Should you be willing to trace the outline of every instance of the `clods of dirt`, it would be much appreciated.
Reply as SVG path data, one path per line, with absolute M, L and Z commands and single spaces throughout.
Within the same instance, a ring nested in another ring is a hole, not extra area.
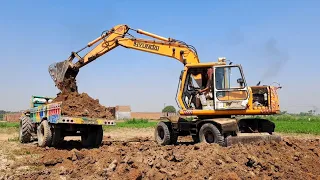
M 33 152 L 40 154 L 39 158 L 35 158 L 28 162 L 41 162 L 39 169 L 21 174 L 10 172 L 14 178 L 43 178 L 48 177 L 55 178 L 78 179 L 320 179 L 320 173 L 319 169 L 320 165 L 319 153 L 320 145 L 319 140 L 307 140 L 289 139 L 287 138 L 279 143 L 275 143 L 257 142 L 244 145 L 240 144 L 229 147 L 222 147 L 215 144 L 199 144 L 193 145 L 183 144 L 172 146 L 158 146 L 154 141 L 126 142 L 127 143 L 120 142 L 104 143 L 103 147 L 92 149 L 70 150 L 63 150 L 53 149 L 45 150 L 35 146 Z M 47 166 L 49 160 L 51 165 Z

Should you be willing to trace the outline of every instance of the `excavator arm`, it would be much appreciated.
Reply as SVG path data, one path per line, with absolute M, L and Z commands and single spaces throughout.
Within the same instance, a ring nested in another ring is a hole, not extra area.
M 162 37 L 139 29 L 137 30 L 130 28 L 126 25 L 118 25 L 107 31 L 102 33 L 102 35 L 96 39 L 88 43 L 87 46 L 76 52 L 72 52 L 69 58 L 65 61 L 52 64 L 49 68 L 49 72 L 57 87 L 63 92 L 65 85 L 75 84 L 75 78 L 78 73 L 80 68 L 88 64 L 103 55 L 110 51 L 119 46 L 151 53 L 173 58 L 179 61 L 185 65 L 188 64 L 194 64 L 199 63 L 199 60 L 196 49 L 194 47 L 176 39 Z M 158 40 L 141 39 L 133 37 L 128 31 L 132 30 L 138 33 L 157 39 Z M 83 57 L 79 56 L 78 53 L 87 48 L 99 43 Z M 73 63 L 74 58 L 78 58 L 78 62 Z

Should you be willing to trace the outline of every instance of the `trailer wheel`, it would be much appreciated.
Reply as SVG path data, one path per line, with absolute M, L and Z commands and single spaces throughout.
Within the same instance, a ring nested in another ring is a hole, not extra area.
M 84 132 L 81 136 L 81 141 L 83 146 L 88 148 L 92 148 L 99 147 L 101 144 L 103 137 L 103 131 L 102 126 L 99 125 L 99 126 L 90 127 L 87 132 Z
M 172 135 L 167 123 L 161 121 L 161 122 L 158 123 L 155 129 L 155 138 L 156 142 L 160 145 L 167 145 L 171 144 L 171 139 Z
M 50 146 L 52 142 L 52 132 L 49 124 L 47 120 L 43 120 L 40 124 L 37 129 L 38 145 L 41 147 Z
M 96 131 L 97 135 L 96 133 L 96 142 L 95 147 L 99 147 L 101 145 L 103 138 L 103 129 L 101 125 L 99 125 L 98 127 L 97 125 Z
M 31 141 L 33 127 L 32 126 L 32 122 L 30 118 L 26 116 L 22 116 L 21 118 L 20 116 L 20 120 L 19 137 L 19 141 L 22 143 L 27 143 Z
M 63 140 L 64 138 L 61 133 L 61 129 L 59 128 L 54 128 L 52 131 L 52 146 L 56 146 L 60 145 L 60 144 Z
M 205 123 L 207 124 L 202 125 L 199 132 L 199 136 L 200 142 L 211 143 L 216 143 L 222 146 L 224 145 L 224 138 L 221 134 L 219 130 L 214 124 L 210 123 Z

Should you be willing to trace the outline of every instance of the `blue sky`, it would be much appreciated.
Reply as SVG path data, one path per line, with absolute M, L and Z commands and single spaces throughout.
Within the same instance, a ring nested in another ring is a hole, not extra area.
M 52 1 L 8 1 L 1 1 L 0 10 L 0 40 L 1 56 L 0 75 L 2 83 L 0 87 L 0 109 L 9 110 L 19 110 L 28 108 L 31 95 L 55 96 L 58 91 L 48 73 L 48 66 L 52 63 L 64 60 L 69 56 L 71 51 L 79 50 L 92 40 L 100 36 L 101 32 L 109 29 L 118 24 L 126 24 L 133 28 L 140 29 L 163 36 L 182 40 L 196 47 L 201 62 L 216 61 L 218 57 L 226 57 L 235 63 L 242 64 L 248 85 L 255 85 L 259 80 L 263 80 L 262 84 L 269 84 L 275 81 L 280 83 L 284 87 L 280 91 L 280 101 L 282 110 L 288 110 L 293 112 L 306 111 L 315 106 L 320 107 L 320 97 L 319 93 L 320 85 L 319 57 L 320 27 L 319 22 L 320 10 L 320 2 L 315 0 L 303 1 L 276 0 L 266 1 L 238 1 L 234 0 L 220 1 L 211 0 L 195 1 L 132 1 L 126 0 L 118 1 L 64 1 L 60 0 Z M 166 104 L 176 105 L 175 97 L 179 74 L 183 67 L 181 63 L 173 59 L 143 52 L 118 47 L 82 69 L 77 77 L 80 92 L 86 92 L 94 98 L 100 99 L 100 103 L 107 106 L 122 105 L 131 105 L 133 111 L 159 111 Z

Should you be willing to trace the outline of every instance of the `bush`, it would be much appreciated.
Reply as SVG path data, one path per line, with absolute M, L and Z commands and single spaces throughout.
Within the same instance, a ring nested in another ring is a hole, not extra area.
M 133 118 L 133 119 L 125 121 L 126 124 L 136 124 L 146 123 L 150 122 L 146 119 L 137 119 Z

